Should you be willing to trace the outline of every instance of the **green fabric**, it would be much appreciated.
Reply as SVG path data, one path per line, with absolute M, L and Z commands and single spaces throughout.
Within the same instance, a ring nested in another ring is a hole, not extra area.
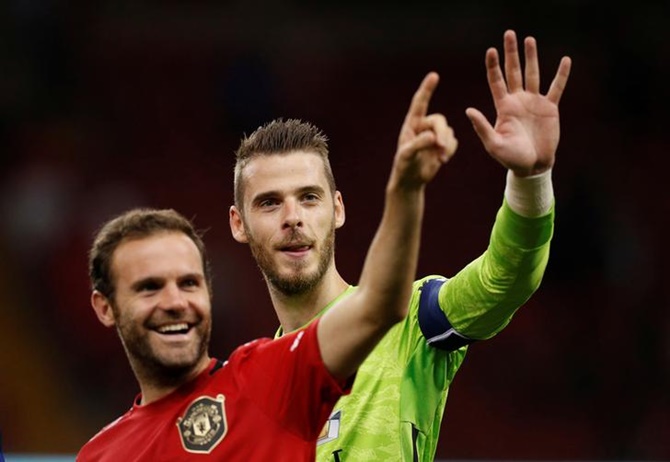
M 433 462 L 449 387 L 466 355 L 467 346 L 450 353 L 428 346 L 421 332 L 417 318 L 421 286 L 425 280 L 441 276 L 429 276 L 415 282 L 408 317 L 389 331 L 358 371 L 351 394 L 340 399 L 332 413 L 339 418 L 328 423 L 317 447 L 317 462 L 404 461 Z M 508 324 L 516 309 L 524 303 L 539 286 L 548 258 L 550 241 L 553 231 L 553 210 L 545 217 L 529 219 L 516 215 L 504 202 L 495 222 L 487 251 L 443 285 L 439 295 L 440 306 L 457 332 L 469 338 L 480 339 L 490 338 Z M 339 298 L 351 293 L 353 286 Z
M 487 251 L 467 266 L 447 282 L 440 292 L 440 302 L 450 322 L 457 332 L 473 339 L 486 339 L 495 335 L 508 324 L 516 310 L 525 303 L 540 285 L 549 256 L 549 243 L 553 234 L 554 209 L 547 215 L 539 218 L 528 219 L 516 214 L 504 203 L 498 212 Z
M 317 461 L 412 461 L 413 447 L 413 427 L 418 431 L 417 446 L 421 456 L 418 460 L 429 461 L 433 460 L 448 388 L 465 356 L 466 346 L 454 352 L 446 352 L 428 346 L 421 333 L 416 315 L 420 294 L 417 281 L 411 302 L 411 313 L 407 320 L 392 328 L 359 369 L 350 395 L 342 397 L 335 406 L 335 413 L 341 411 L 339 437 L 317 446 Z

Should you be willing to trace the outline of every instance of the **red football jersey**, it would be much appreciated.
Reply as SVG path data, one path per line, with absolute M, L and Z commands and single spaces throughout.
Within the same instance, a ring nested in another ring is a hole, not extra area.
M 172 461 L 211 460 L 252 462 L 261 461 L 313 461 L 315 457 L 315 442 L 338 398 L 349 391 L 348 384 L 337 382 L 325 368 L 319 351 L 316 334 L 317 321 L 307 328 L 275 340 L 265 339 L 255 340 L 236 349 L 225 364 L 213 358 L 208 368 L 195 379 L 160 400 L 141 406 L 136 404 L 124 415 L 104 428 L 83 447 L 76 458 L 78 462 L 101 461 L 129 462 L 134 461 Z

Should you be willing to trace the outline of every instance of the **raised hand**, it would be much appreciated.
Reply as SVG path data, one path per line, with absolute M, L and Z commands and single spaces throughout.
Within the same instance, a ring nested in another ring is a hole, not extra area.
M 446 163 L 455 153 L 458 143 L 454 136 L 453 129 L 448 125 L 445 116 L 438 113 L 427 115 L 429 103 L 439 80 L 438 73 L 430 72 L 426 76 L 415 93 L 401 128 L 391 181 L 395 181 L 415 186 L 424 184 L 432 180 L 442 164 Z
M 487 77 L 497 115 L 494 127 L 479 110 L 472 108 L 466 109 L 466 113 L 488 153 L 505 167 L 512 170 L 517 176 L 526 176 L 543 172 L 553 166 L 560 135 L 560 128 L 558 104 L 567 83 L 571 66 L 571 60 L 568 56 L 561 59 L 557 72 L 546 95 L 540 94 L 540 79 L 536 40 L 532 37 L 527 37 L 524 41 L 525 55 L 525 70 L 522 74 L 515 31 L 507 30 L 504 35 L 505 76 L 501 70 L 498 53 L 495 48 L 489 48 L 486 53 Z

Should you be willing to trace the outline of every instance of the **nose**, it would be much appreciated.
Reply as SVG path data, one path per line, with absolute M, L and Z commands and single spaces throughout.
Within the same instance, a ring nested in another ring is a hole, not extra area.
M 176 283 L 172 283 L 167 285 L 163 288 L 159 302 L 159 308 L 168 311 L 184 310 L 188 305 L 188 303 L 185 295 Z
M 296 200 L 291 199 L 284 202 L 284 212 L 282 228 L 290 228 L 301 227 L 303 223 L 302 218 L 302 211 L 299 202 Z

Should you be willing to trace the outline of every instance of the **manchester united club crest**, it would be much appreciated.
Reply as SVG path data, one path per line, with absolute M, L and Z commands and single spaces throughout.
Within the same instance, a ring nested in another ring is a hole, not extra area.
M 183 446 L 186 451 L 194 453 L 209 454 L 223 439 L 227 432 L 227 425 L 224 401 L 225 397 L 220 394 L 215 398 L 204 396 L 195 399 L 188 407 L 183 416 L 177 420 L 177 425 Z

